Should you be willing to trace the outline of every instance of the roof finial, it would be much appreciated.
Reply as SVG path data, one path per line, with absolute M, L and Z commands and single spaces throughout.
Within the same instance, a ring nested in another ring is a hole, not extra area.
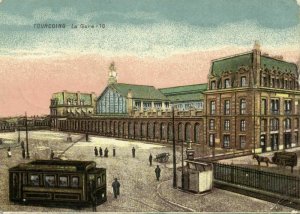
M 109 71 L 108 84 L 112 84 L 117 83 L 117 73 L 115 65 L 115 64 L 114 60 L 110 65 L 109 67 Z
M 253 49 L 259 51 L 260 51 L 260 44 L 258 40 L 255 40 L 254 46 Z

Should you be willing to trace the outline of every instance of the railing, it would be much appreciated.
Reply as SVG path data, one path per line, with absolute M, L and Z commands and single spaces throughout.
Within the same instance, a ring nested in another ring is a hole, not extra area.
M 248 187 L 256 189 L 274 193 L 287 196 L 289 197 L 300 198 L 300 177 L 291 176 L 269 172 L 262 171 L 260 170 L 231 165 L 216 163 L 214 163 L 214 179 L 221 181 Z

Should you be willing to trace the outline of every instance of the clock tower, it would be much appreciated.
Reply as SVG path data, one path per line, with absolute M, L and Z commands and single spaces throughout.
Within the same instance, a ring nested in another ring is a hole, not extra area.
M 111 84 L 117 83 L 117 73 L 116 69 L 115 64 L 116 63 L 112 62 L 109 67 L 109 73 L 108 82 L 109 86 Z

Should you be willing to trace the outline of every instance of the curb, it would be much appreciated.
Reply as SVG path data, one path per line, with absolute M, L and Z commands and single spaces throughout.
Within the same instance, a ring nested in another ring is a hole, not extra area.
M 159 197 L 166 202 L 179 207 L 186 210 L 190 212 L 197 212 L 197 211 L 192 209 L 176 203 L 169 200 L 165 198 L 161 195 L 159 191 L 160 187 L 162 183 L 166 182 L 170 181 L 171 180 L 166 180 L 159 184 L 158 185 L 156 191 Z

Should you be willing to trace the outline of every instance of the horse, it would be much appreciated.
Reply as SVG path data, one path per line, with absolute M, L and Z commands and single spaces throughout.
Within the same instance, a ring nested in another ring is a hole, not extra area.
M 253 155 L 253 159 L 256 159 L 258 163 L 259 167 L 261 162 L 265 162 L 268 168 L 270 162 L 271 163 L 272 163 L 270 159 L 267 157 L 257 156 L 259 155 L 255 154 Z

